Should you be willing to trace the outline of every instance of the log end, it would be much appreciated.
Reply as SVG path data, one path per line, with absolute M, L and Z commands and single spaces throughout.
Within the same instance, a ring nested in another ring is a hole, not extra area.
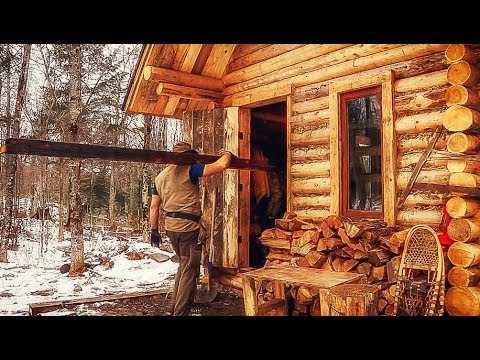
M 447 89 L 445 95 L 445 100 L 447 106 L 458 105 L 456 104 L 461 105 L 465 104 L 468 98 L 468 91 L 464 86 L 460 85 L 453 85 Z
M 150 66 L 145 66 L 143 70 L 143 76 L 144 80 L 149 80 L 151 78 L 152 72 L 152 67 Z
M 448 282 L 453 286 L 464 286 L 464 287 L 469 285 L 469 275 L 465 269 L 465 268 L 454 266 L 448 271 L 447 276 Z
M 452 63 L 461 60 L 465 55 L 466 50 L 465 49 L 465 45 L 463 44 L 449 44 L 445 51 L 445 58 L 447 62 L 448 63 Z
M 472 289 L 468 287 L 457 287 L 455 286 L 450 288 L 447 292 L 445 296 L 445 308 L 449 315 L 454 316 L 480 316 L 480 304 L 479 300 L 474 292 L 472 292 Z M 477 293 L 480 290 L 476 290 Z
M 451 217 L 456 219 L 466 215 L 467 209 L 467 205 L 466 201 L 462 198 L 457 196 L 454 197 L 449 199 L 446 204 L 446 210 Z
M 462 131 L 466 130 L 470 128 L 473 122 L 472 114 L 469 108 L 459 105 L 453 105 L 448 108 L 445 112 L 443 116 L 443 124 L 446 129 L 450 131 Z M 448 148 L 448 141 L 447 146 Z
M 467 82 L 471 74 L 471 70 L 470 66 L 467 62 L 462 60 L 451 64 L 447 71 L 447 81 L 451 84 L 458 84 L 462 85 Z

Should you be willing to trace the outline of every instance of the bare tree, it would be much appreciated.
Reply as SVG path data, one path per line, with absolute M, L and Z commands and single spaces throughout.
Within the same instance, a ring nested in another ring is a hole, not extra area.
M 71 264 L 69 276 L 77 276 L 84 271 L 84 251 L 83 228 L 82 220 L 84 211 L 80 194 L 80 182 L 81 160 L 73 159 L 68 162 L 69 173 L 71 186 L 70 187 L 70 205 L 69 220 L 71 232 Z M 69 74 L 69 102 L 68 106 L 69 112 L 69 124 L 67 134 L 68 141 L 78 143 L 79 119 L 82 110 L 81 97 L 81 70 L 82 50 L 80 44 L 68 44 Z
M 0 262 L 8 262 L 8 258 L 7 254 L 8 244 L 11 233 L 14 215 L 14 208 L 13 204 L 15 188 L 15 179 L 17 167 L 17 155 L 7 155 L 6 162 L 6 172 L 7 178 L 5 214 L 0 245 Z M 32 44 L 24 44 L 23 58 L 19 81 L 14 115 L 11 127 L 11 133 L 13 137 L 20 137 L 20 118 L 25 101 L 28 72 Z
M 142 217 L 143 239 L 144 242 L 150 242 L 149 233 L 150 226 L 149 219 L 149 204 L 150 200 L 149 195 L 149 189 L 151 180 L 147 165 L 148 164 L 144 163 L 142 165 L 142 205 Z M 152 120 L 152 115 L 144 115 L 144 145 L 143 147 L 145 150 L 150 149 L 151 142 Z

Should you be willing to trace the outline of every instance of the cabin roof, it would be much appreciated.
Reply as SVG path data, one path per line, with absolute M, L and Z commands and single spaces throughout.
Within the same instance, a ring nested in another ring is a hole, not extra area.
M 199 100 L 173 95 L 158 95 L 156 91 L 159 81 L 145 80 L 143 74 L 145 67 L 150 66 L 164 69 L 175 70 L 192 74 L 200 75 L 216 79 L 221 79 L 225 72 L 236 44 L 145 44 L 140 52 L 136 66 L 131 78 L 123 105 L 123 110 L 129 113 L 136 113 L 175 118 L 182 118 L 183 110 L 204 110 L 214 106 L 211 100 Z

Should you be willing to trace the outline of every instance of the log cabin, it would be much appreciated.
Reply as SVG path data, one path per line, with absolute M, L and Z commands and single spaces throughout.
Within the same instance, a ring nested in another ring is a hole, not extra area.
M 200 154 L 214 154 L 224 147 L 240 158 L 266 159 L 277 168 L 274 172 L 230 170 L 202 182 L 203 217 L 210 229 L 210 257 L 220 282 L 242 288 L 236 274 L 264 264 L 266 254 L 258 244 L 257 238 L 269 238 L 264 232 L 276 227 L 276 255 L 266 260 L 291 261 L 296 233 L 284 223 L 295 216 L 298 220 L 317 222 L 324 235 L 325 242 L 310 234 L 304 245 L 317 244 L 302 251 L 307 255 L 298 265 L 327 264 L 329 268 L 368 273 L 370 279 L 385 280 L 390 270 L 381 259 L 386 253 L 376 250 L 376 262 L 360 266 L 363 256 L 343 232 L 325 220 L 331 215 L 382 222 L 385 227 L 404 229 L 417 224 L 426 224 L 438 230 L 445 204 L 455 219 L 448 233 L 465 247 L 480 239 L 480 221 L 475 218 L 480 208 L 480 199 L 475 191 L 480 183 L 478 154 L 480 139 L 476 133 L 480 124 L 479 65 L 480 44 L 148 44 L 143 46 L 124 101 L 124 111 L 183 120 L 183 136 Z M 350 243 L 350 261 L 321 261 L 322 257 L 312 252 L 335 248 L 340 238 Z M 480 308 L 480 291 L 456 291 Z M 390 255 L 401 255 L 401 244 L 391 239 L 385 242 Z M 386 288 L 380 307 L 392 309 L 392 297 Z M 463 314 L 461 301 L 452 301 L 451 314 Z M 467 234 L 458 229 L 466 224 L 471 231 Z M 310 226 L 304 226 L 302 234 L 309 231 Z

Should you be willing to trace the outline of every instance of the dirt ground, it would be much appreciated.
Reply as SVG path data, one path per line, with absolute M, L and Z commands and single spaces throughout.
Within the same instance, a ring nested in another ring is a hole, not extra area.
M 122 299 L 99 303 L 91 303 L 79 305 L 66 306 L 64 309 L 70 311 L 68 316 L 87 316 L 93 313 L 98 316 L 165 316 L 168 308 L 167 303 L 167 299 L 172 295 L 170 293 L 140 297 L 129 299 Z M 190 316 L 245 316 L 243 298 L 227 288 L 222 286 L 218 286 L 219 291 L 214 301 L 208 304 L 197 304 L 192 308 Z M 49 316 L 48 312 L 40 314 L 43 316 Z M 75 314 L 72 315 L 72 310 Z

